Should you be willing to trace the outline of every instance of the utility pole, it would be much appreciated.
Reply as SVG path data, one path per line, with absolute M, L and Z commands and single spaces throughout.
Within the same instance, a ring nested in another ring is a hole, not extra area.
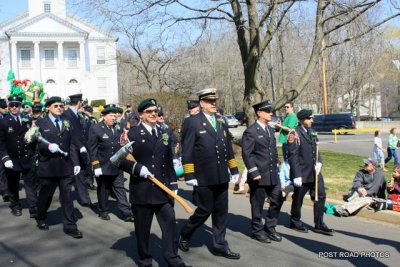
M 327 91 L 326 72 L 326 68 L 325 61 L 324 57 L 325 45 L 324 39 L 322 39 L 322 45 L 321 60 L 322 72 L 322 76 L 323 94 L 323 112 L 324 114 L 328 114 L 328 106 Z

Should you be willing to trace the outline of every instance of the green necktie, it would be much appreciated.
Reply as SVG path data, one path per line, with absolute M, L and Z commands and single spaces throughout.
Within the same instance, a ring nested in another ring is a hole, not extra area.
M 215 131 L 217 131 L 217 127 L 215 117 L 214 116 L 210 116 L 210 120 L 209 120 L 211 124 Z

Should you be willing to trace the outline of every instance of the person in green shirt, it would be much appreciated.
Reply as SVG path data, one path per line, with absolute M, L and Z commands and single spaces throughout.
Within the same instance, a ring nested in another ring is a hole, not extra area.
M 294 112 L 294 107 L 292 102 L 289 102 L 284 105 L 285 111 L 286 116 L 282 124 L 278 124 L 274 126 L 280 128 L 279 141 L 282 145 L 282 149 L 283 155 L 285 161 L 288 160 L 287 136 L 290 131 L 294 129 L 298 126 L 298 119 L 295 113 Z
M 399 139 L 398 138 L 396 134 L 396 128 L 391 128 L 390 131 L 390 133 L 388 141 L 388 146 L 387 150 L 388 154 L 387 158 L 385 160 L 385 164 L 390 161 L 393 156 L 394 159 L 394 165 L 397 165 L 398 163 L 398 158 L 397 151 L 398 147 L 397 147 Z

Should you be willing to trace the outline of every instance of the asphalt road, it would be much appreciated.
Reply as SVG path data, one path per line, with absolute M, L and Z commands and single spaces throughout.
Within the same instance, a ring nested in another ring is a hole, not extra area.
M 187 253 L 179 252 L 186 263 L 195 266 L 297 266 L 397 266 L 400 259 L 399 225 L 379 224 L 354 217 L 349 218 L 325 217 L 326 224 L 337 230 L 335 236 L 331 237 L 310 232 L 306 234 L 296 232 L 288 228 L 289 222 L 289 204 L 284 204 L 277 229 L 284 236 L 281 243 L 263 244 L 250 239 L 250 203 L 244 195 L 233 195 L 230 191 L 227 239 L 232 250 L 241 253 L 241 259 L 236 261 L 213 256 L 209 251 L 212 245 L 211 226 L 211 219 L 195 233 L 191 242 L 191 249 Z M 79 217 L 78 226 L 85 238 L 76 240 L 63 233 L 57 191 L 49 212 L 50 231 L 38 231 L 34 219 L 29 219 L 29 212 L 25 208 L 21 217 L 12 216 L 6 203 L 0 202 L 0 266 L 32 267 L 37 266 L 49 267 L 92 266 L 134 266 L 137 259 L 136 242 L 133 223 L 126 223 L 119 219 L 115 201 L 111 202 L 111 221 L 103 221 L 90 209 L 80 207 L 77 203 L 75 213 Z M 166 266 L 161 249 L 161 232 L 154 218 L 150 243 L 154 266 Z M 179 230 L 189 216 L 178 204 L 176 210 L 177 224 Z M 312 228 L 312 207 L 304 206 L 303 211 L 303 221 Z M 190 188 L 180 182 L 180 194 L 187 199 L 191 198 Z M 90 191 L 92 199 L 96 199 L 94 191 Z
M 347 134 L 337 135 L 337 144 L 334 143 L 334 134 L 318 134 L 320 149 L 356 155 L 367 157 L 372 157 L 373 141 L 373 133 L 358 133 L 354 134 Z M 235 137 L 240 138 L 246 128 L 245 126 L 240 126 L 236 128 L 230 128 L 230 130 Z M 389 134 L 387 133 L 381 133 L 381 137 L 383 142 L 383 146 L 386 147 Z M 277 138 L 279 133 L 276 133 Z

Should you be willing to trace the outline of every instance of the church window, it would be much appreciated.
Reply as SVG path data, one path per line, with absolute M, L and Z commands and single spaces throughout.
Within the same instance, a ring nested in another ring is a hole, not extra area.
M 53 79 L 49 79 L 45 82 L 48 84 L 55 84 L 55 81 Z
M 44 3 L 44 13 L 51 13 L 51 4 L 49 3 Z
M 105 77 L 98 77 L 97 80 L 97 91 L 98 97 L 106 97 L 108 96 L 107 87 L 107 78 Z
M 69 49 L 67 52 L 67 57 L 68 67 L 77 67 L 77 63 L 78 53 L 76 49 Z
M 105 47 L 97 47 L 97 64 L 105 64 Z
M 27 67 L 31 67 L 31 50 L 29 49 L 21 49 L 20 54 L 21 52 L 21 66 L 27 68 Z
M 72 79 L 68 82 L 71 84 L 77 84 L 78 82 L 76 79 Z
M 45 67 L 54 67 L 55 65 L 55 60 L 54 62 L 55 56 L 55 51 L 51 49 L 46 49 L 44 50 L 45 56 Z

